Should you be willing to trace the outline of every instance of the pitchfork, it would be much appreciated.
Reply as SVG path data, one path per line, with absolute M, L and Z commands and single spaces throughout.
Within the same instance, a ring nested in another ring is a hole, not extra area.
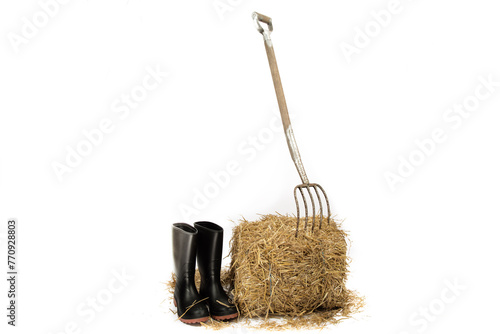
M 308 214 L 308 205 L 304 194 L 303 189 L 307 190 L 312 206 L 312 227 L 311 231 L 314 231 L 316 207 L 314 197 L 310 189 L 314 189 L 315 194 L 319 203 L 320 211 L 320 219 L 319 228 L 321 228 L 323 219 L 323 207 L 321 198 L 318 189 L 320 190 L 324 197 L 326 202 L 328 213 L 328 225 L 330 222 L 330 208 L 328 198 L 323 188 L 318 183 L 310 183 L 306 174 L 292 129 L 285 98 L 273 46 L 270 35 L 273 30 L 272 21 L 270 17 L 254 12 L 252 16 L 257 29 L 263 36 L 266 51 L 276 94 L 280 111 L 283 126 L 289 150 L 294 163 L 301 179 L 302 184 L 297 185 L 294 189 L 294 195 L 297 211 L 297 224 L 295 236 L 297 237 L 299 229 L 300 217 L 300 208 L 297 196 L 297 189 L 300 193 L 304 204 L 305 216 L 305 223 L 304 230 L 307 230 Z M 267 24 L 267 30 L 261 26 L 260 22 Z

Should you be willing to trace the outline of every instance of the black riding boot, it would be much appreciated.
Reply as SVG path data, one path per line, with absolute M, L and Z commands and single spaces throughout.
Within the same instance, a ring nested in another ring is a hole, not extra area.
M 198 323 L 208 320 L 209 314 L 205 302 L 200 302 L 201 298 L 196 288 L 194 279 L 195 275 L 196 256 L 198 233 L 194 227 L 184 223 L 174 223 L 172 229 L 173 243 L 173 255 L 175 268 L 176 282 L 174 296 L 174 303 L 177 308 L 178 315 L 183 323 Z
M 222 258 L 223 234 L 223 228 L 214 223 L 204 221 L 193 224 L 198 231 L 198 244 L 197 259 L 199 272 L 201 277 L 200 290 L 200 294 L 202 298 L 208 297 L 208 303 L 211 317 L 217 320 L 222 320 L 234 318 L 238 316 L 237 308 L 231 302 L 222 287 L 220 279 L 221 264 Z

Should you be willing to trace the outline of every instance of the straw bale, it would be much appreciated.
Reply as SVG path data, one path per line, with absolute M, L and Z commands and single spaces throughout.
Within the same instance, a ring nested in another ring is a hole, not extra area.
M 332 217 L 328 225 L 323 219 L 322 228 L 318 228 L 319 217 L 316 218 L 315 230 L 311 232 L 311 217 L 307 231 L 303 230 L 305 218 L 301 221 L 299 235 L 295 237 L 296 217 L 281 215 L 263 215 L 258 221 L 248 221 L 244 219 L 234 227 L 231 243 L 231 255 L 230 280 L 233 286 L 232 293 L 242 315 L 248 317 L 266 317 L 270 315 L 303 316 L 319 310 L 324 311 L 344 308 L 349 302 L 352 294 L 345 286 L 348 271 L 347 236 Z

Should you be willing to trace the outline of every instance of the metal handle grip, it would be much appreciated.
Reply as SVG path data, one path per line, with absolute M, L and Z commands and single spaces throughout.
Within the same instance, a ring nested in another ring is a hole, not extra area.
M 266 23 L 268 27 L 268 31 L 271 32 L 273 31 L 272 19 L 269 17 L 265 15 L 261 14 L 257 12 L 253 12 L 252 17 L 254 20 L 254 22 L 258 31 L 262 34 L 264 33 L 264 29 L 260 24 L 260 22 Z

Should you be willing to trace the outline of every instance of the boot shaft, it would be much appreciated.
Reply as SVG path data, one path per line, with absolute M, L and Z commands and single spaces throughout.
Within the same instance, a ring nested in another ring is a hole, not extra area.
M 198 231 L 193 227 L 184 223 L 174 223 L 172 229 L 172 235 L 173 255 L 176 279 L 181 283 L 183 281 L 188 281 L 195 278 L 194 277 L 196 262 Z
M 220 275 L 222 258 L 223 238 L 223 228 L 215 223 L 204 221 L 194 223 L 195 228 L 198 230 L 198 246 L 197 257 L 198 267 L 201 277 L 205 280 L 213 280 L 217 281 L 220 280 Z

